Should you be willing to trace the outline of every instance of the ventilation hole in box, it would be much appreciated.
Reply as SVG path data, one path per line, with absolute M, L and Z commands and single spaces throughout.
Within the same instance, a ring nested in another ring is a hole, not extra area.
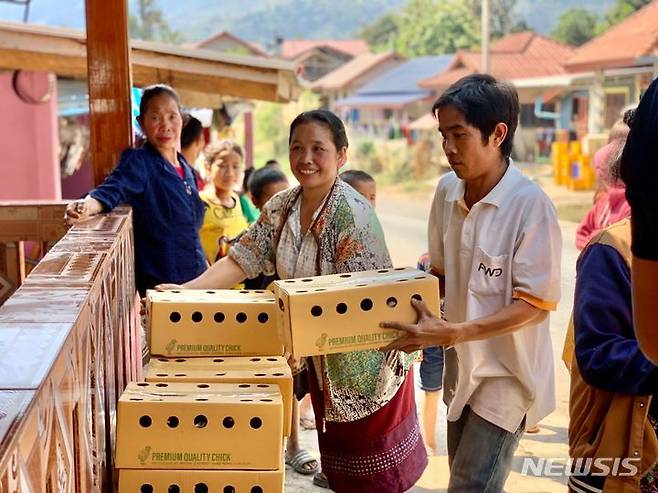
M 318 317 L 322 315 L 323 311 L 321 306 L 317 305 L 316 305 L 311 308 L 311 313 L 314 317 Z
M 155 375 L 158 377 L 168 377 L 168 374 L 166 373 L 159 373 Z
M 152 485 L 148 484 L 142 484 L 140 489 L 140 493 L 153 493 L 154 490 Z
M 225 320 L 225 316 L 224 313 L 220 312 L 216 312 L 214 315 L 214 321 L 217 323 L 221 323 Z
M 255 290 L 255 293 L 262 294 L 266 293 L 265 292 L 264 290 Z
M 253 375 L 257 377 L 263 377 L 267 375 L 264 373 L 257 373 Z
M 206 416 L 204 415 L 197 415 L 194 419 L 194 426 L 198 428 L 204 428 L 208 425 L 208 420 Z
M 173 361 L 180 363 L 187 361 L 186 360 L 185 358 L 184 358 L 178 358 Z
M 251 358 L 250 361 L 257 362 L 257 361 L 261 361 L 261 358 Z
M 284 304 L 282 300 L 280 299 L 279 298 L 278 303 L 279 307 L 281 311 L 284 311 Z
M 383 270 L 379 270 L 376 272 L 381 273 L 387 273 L 390 271 L 387 269 L 381 269 Z
M 417 280 L 422 280 L 426 279 L 426 276 L 417 276 L 413 278 Z
M 217 358 L 212 360 L 214 361 L 212 362 L 219 363 L 226 361 L 222 358 Z
M 200 388 L 208 388 L 211 386 L 207 384 L 205 384 L 201 383 L 203 384 L 198 384 L 197 387 Z
M 133 401 L 143 401 L 143 399 L 141 398 L 131 398 L 128 400 Z
M 223 488 L 223 493 L 236 493 L 236 491 L 235 487 L 231 485 L 228 485 Z
M 277 361 L 277 358 L 267 358 L 267 361 Z
M 422 301 L 422 297 L 421 295 L 416 293 L 417 294 L 412 295 L 412 297 L 411 298 L 418 301 Z
M 283 282 L 288 283 L 295 283 L 295 280 L 286 280 Z
M 311 279 L 305 278 L 307 279 L 303 279 L 300 281 L 305 282 L 310 282 L 313 280 Z
M 151 417 L 147 415 L 144 415 L 139 418 L 139 423 L 142 427 L 146 428 L 150 427 L 152 423 L 152 419 Z
M 348 278 L 351 277 L 351 274 L 342 274 L 338 277 L 344 278 Z
M 258 384 L 257 387 L 260 388 L 269 388 L 270 386 L 266 384 Z
M 305 290 L 297 290 L 296 293 L 306 293 L 309 291 Z
M 171 322 L 176 323 L 178 323 L 181 319 L 181 314 L 178 312 L 172 312 L 169 317 Z
M 261 402 L 273 402 L 273 400 L 271 399 L 260 399 Z
M 372 300 L 368 298 L 365 298 L 361 301 L 360 306 L 363 311 L 368 311 L 372 309 L 373 308 L 373 304 Z
M 407 279 L 399 279 L 395 282 L 403 282 L 407 281 Z
M 222 422 L 223 426 L 228 429 L 233 428 L 235 424 L 235 421 L 233 417 L 228 416 L 224 418 Z
M 202 321 L 203 319 L 203 314 L 200 312 L 197 311 L 193 313 L 191 318 L 193 322 L 198 323 Z
M 273 373 L 273 376 L 284 376 L 284 373 L 280 373 L 276 372 L 278 373 Z
M 389 297 L 386 302 L 387 306 L 391 308 L 392 308 L 396 307 L 398 302 L 396 298 L 394 297 Z
M 172 293 L 181 293 L 181 291 L 179 290 L 171 290 Z
M 346 304 L 344 303 L 340 303 L 336 305 L 336 312 L 340 314 L 344 314 L 346 313 L 348 309 Z
M 240 402 L 253 402 L 253 400 L 251 399 L 240 399 Z
M 263 312 L 264 313 L 260 313 L 257 318 L 259 322 L 263 324 L 267 322 L 269 320 L 269 316 L 268 314 Z
M 194 493 L 208 493 L 208 486 L 204 483 L 199 483 L 195 485 L 194 489 Z
M 226 374 L 226 372 L 222 372 L 220 373 L 216 373 L 215 376 L 225 376 Z
M 240 388 L 248 388 L 252 386 L 249 384 L 241 384 L 237 386 Z
M 195 398 L 195 401 L 205 402 L 209 400 L 206 398 Z
M 168 387 L 168 384 L 166 383 L 156 383 L 155 386 L 161 388 Z
M 258 417 L 253 417 L 252 419 L 251 417 L 250 424 L 251 428 L 255 429 L 259 429 L 262 425 L 262 419 Z
M 209 290 L 205 292 L 208 294 L 215 294 L 215 291 Z
M 406 270 L 406 268 L 404 267 L 397 267 L 399 268 L 395 268 L 394 270 L 399 271 Z
M 165 362 L 166 362 L 169 360 L 165 358 L 158 358 L 158 361 Z
M 174 484 L 173 484 L 168 487 L 168 493 L 180 493 L 180 488 L 178 485 Z
M 264 492 L 263 488 L 257 485 L 258 486 L 253 486 L 250 491 L 250 493 L 262 493 Z
M 179 423 L 179 418 L 175 416 L 170 416 L 169 418 L 168 416 L 167 423 L 168 427 L 173 428 L 174 428 L 178 427 Z
M 176 377 L 184 377 L 187 375 L 185 374 L 179 373 L 174 375 Z
M 247 315 L 243 312 L 241 312 L 236 315 L 236 320 L 238 323 L 242 323 L 246 322 L 247 318 Z
M 326 291 L 326 288 L 317 288 L 313 291 L 320 292 Z
M 367 287 L 367 284 L 357 284 L 356 287 Z
M 146 387 L 150 385 L 149 383 L 143 382 L 139 382 L 141 383 L 137 383 L 136 385 L 142 387 Z

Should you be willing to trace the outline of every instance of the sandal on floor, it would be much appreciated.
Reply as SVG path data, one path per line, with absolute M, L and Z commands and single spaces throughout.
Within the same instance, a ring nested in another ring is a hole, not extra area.
M 323 475 L 321 471 L 319 471 L 314 474 L 313 480 L 313 484 L 319 487 L 327 489 L 330 489 L 329 483 L 327 478 Z
M 299 422 L 300 426 L 305 430 L 315 430 L 316 428 L 316 424 L 314 418 L 302 417 L 300 417 Z
M 316 473 L 320 470 L 319 460 L 315 458 L 305 449 L 300 449 L 290 458 L 286 453 L 285 463 L 289 465 L 298 473 L 304 475 L 311 475 Z M 313 462 L 315 462 L 315 467 L 312 468 L 304 467 Z

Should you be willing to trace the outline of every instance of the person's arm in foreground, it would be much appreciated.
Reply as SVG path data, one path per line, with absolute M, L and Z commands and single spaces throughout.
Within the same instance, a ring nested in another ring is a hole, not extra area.
M 417 324 L 407 324 L 393 321 L 381 322 L 380 327 L 400 330 L 405 333 L 382 350 L 398 349 L 408 352 L 431 346 L 450 346 L 464 342 L 487 339 L 513 332 L 530 323 L 537 323 L 547 316 L 548 311 L 540 309 L 522 300 L 517 299 L 507 306 L 491 315 L 465 322 L 453 323 L 440 319 L 430 312 L 423 301 L 412 300 L 412 304 L 418 313 L 419 317 Z

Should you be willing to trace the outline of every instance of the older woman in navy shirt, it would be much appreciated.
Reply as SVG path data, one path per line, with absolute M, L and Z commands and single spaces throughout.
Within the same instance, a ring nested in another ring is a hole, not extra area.
M 135 249 L 135 275 L 137 288 L 142 295 L 145 290 L 165 282 L 182 283 L 199 276 L 207 267 L 199 239 L 198 232 L 203 220 L 204 207 L 199 197 L 192 169 L 178 150 L 182 125 L 179 98 L 173 89 L 164 85 L 154 85 L 144 90 L 140 106 L 139 123 L 146 137 L 146 142 L 140 149 L 128 149 L 123 153 L 119 164 L 102 184 L 90 192 L 84 199 L 69 204 L 66 211 L 67 221 L 72 224 L 99 213 L 109 211 L 123 202 L 133 207 Z

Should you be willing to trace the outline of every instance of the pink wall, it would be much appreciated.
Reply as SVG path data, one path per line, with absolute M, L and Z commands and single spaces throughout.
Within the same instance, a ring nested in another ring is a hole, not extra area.
M 0 78 L 0 161 L 0 200 L 61 200 L 60 172 L 58 154 L 57 92 L 56 83 L 52 85 L 52 94 L 47 102 L 36 104 L 28 104 L 19 99 L 12 87 L 12 74 L 2 74 Z M 39 98 L 48 92 L 49 78 L 47 73 L 38 72 L 23 72 L 20 78 L 20 86 L 28 95 Z

